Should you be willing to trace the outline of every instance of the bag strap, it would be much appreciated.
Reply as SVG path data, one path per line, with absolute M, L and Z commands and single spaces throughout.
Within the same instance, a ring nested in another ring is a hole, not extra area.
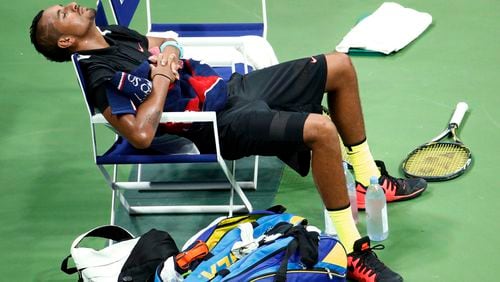
M 286 207 L 285 207 L 281 205 L 276 205 L 266 209 L 266 211 L 268 211 L 278 214 L 282 214 L 286 211 Z
M 93 237 L 107 239 L 119 242 L 135 238 L 130 232 L 123 228 L 119 226 L 113 225 L 103 225 L 90 230 L 87 232 L 82 234 L 74 240 L 71 249 L 77 247 L 85 238 L 89 237 Z
M 71 255 L 69 255 L 65 258 L 64 258 L 61 264 L 61 271 L 62 271 L 69 275 L 76 273 L 78 271 L 76 267 L 74 267 L 68 268 L 68 261 L 70 257 L 71 259 Z
M 281 262 L 274 281 L 279 282 L 285 282 L 286 278 L 288 262 L 290 258 L 298 249 L 301 262 L 308 268 L 312 267 L 317 263 L 318 259 L 319 232 L 313 231 L 307 231 L 306 226 L 301 224 L 302 225 L 295 226 L 285 231 L 283 237 L 287 237 L 289 236 L 295 238 L 287 245 L 286 252 Z
M 286 252 L 280 264 L 280 266 L 275 276 L 274 281 L 277 282 L 285 282 L 287 273 L 288 265 L 289 258 L 295 253 L 299 245 L 299 244 L 298 240 L 294 238 L 295 239 L 291 240 L 286 249 Z
M 118 242 L 119 242 L 135 238 L 130 232 L 123 228 L 119 226 L 113 225 L 104 225 L 92 229 L 82 234 L 75 239 L 72 244 L 71 249 L 76 248 L 85 238 L 90 237 L 94 237 L 112 240 Z M 73 256 L 69 255 L 65 258 L 64 258 L 61 264 L 61 271 L 65 272 L 65 273 L 70 275 L 75 273 L 79 270 L 75 267 L 68 268 L 68 261 Z

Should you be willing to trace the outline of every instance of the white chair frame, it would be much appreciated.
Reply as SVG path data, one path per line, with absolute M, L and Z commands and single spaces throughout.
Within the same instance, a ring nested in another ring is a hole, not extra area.
M 223 183 L 219 182 L 195 183 L 176 183 L 144 181 L 141 177 L 141 166 L 143 165 L 138 163 L 138 171 L 136 181 L 118 181 L 118 164 L 107 165 L 97 164 L 98 149 L 96 131 L 96 125 L 104 125 L 111 127 L 102 114 L 93 112 L 88 103 L 86 102 L 87 111 L 89 112 L 94 161 L 103 175 L 107 183 L 112 190 L 111 217 L 111 224 L 115 224 L 115 218 L 116 198 L 129 214 L 154 214 L 177 213 L 228 213 L 230 217 L 235 212 L 251 212 L 253 209 L 252 205 L 243 191 L 242 187 L 249 188 L 253 188 L 256 180 L 244 182 L 237 182 L 234 176 L 235 170 L 234 161 L 232 161 L 232 170 L 230 170 L 221 155 L 218 134 L 216 112 L 173 112 L 163 113 L 160 122 L 179 122 L 183 123 L 200 122 L 207 122 L 211 123 L 213 128 L 216 148 L 216 156 L 217 162 L 229 182 Z M 122 192 L 126 190 L 165 190 L 169 191 L 182 190 L 186 191 L 199 190 L 210 190 L 213 189 L 230 189 L 229 203 L 226 205 L 182 205 L 138 206 L 130 205 Z M 74 69 L 77 75 L 78 81 L 84 100 L 87 101 L 84 83 L 81 78 L 78 66 L 78 55 L 74 55 L 73 60 Z M 243 203 L 242 205 L 234 205 L 234 197 L 235 191 Z M 256 177 L 257 173 L 256 168 L 254 170 L 254 177 Z M 107 171 L 111 168 L 112 172 Z

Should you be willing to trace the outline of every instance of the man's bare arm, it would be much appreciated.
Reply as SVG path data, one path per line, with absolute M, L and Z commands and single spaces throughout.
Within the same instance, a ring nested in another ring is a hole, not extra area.
M 176 41 L 175 39 L 171 38 L 148 37 L 147 37 L 148 39 L 149 48 L 158 47 L 160 47 L 162 43 L 163 43 L 166 41 Z M 163 53 L 168 57 L 168 55 L 172 53 L 174 54 L 179 58 L 180 53 L 178 49 L 176 47 L 172 46 L 167 46 L 164 51 Z
M 110 124 L 125 138 L 136 148 L 145 148 L 149 147 L 155 135 L 163 109 L 167 95 L 169 84 L 172 83 L 177 75 L 171 70 L 176 68 L 177 60 L 173 54 L 167 60 L 165 65 L 152 66 L 151 76 L 152 82 L 152 89 L 151 93 L 148 97 L 137 109 L 136 114 L 116 115 L 112 114 L 110 107 L 106 108 L 103 115 Z M 158 58 L 160 62 L 163 58 L 163 54 L 160 54 Z

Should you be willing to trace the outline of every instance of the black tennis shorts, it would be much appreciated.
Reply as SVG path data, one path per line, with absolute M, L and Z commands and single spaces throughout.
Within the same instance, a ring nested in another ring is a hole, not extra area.
M 234 74 L 228 83 L 229 98 L 226 107 L 217 114 L 222 156 L 227 159 L 235 159 L 252 155 L 277 156 L 302 175 L 307 175 L 310 165 L 310 149 L 304 144 L 303 135 L 304 123 L 309 113 L 322 113 L 321 103 L 324 95 L 327 70 L 325 56 L 319 55 L 313 57 L 305 58 L 283 63 L 267 68 L 254 71 L 246 75 Z

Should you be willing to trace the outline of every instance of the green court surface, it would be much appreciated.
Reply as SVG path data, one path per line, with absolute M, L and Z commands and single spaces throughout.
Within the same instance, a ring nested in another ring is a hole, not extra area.
M 389 205 L 390 236 L 384 243 L 386 248 L 378 253 L 384 262 L 403 275 L 406 281 L 499 281 L 495 272 L 499 268 L 500 222 L 499 218 L 500 183 L 498 175 L 500 156 L 499 68 L 500 64 L 500 2 L 493 0 L 420 1 L 405 0 L 398 2 L 404 6 L 427 12 L 433 16 L 433 25 L 420 37 L 395 55 L 371 57 L 351 57 L 357 70 L 369 142 L 375 158 L 384 160 L 392 175 L 401 176 L 399 166 L 406 153 L 444 129 L 457 102 L 466 101 L 470 107 L 459 133 L 464 142 L 470 146 L 474 158 L 472 168 L 462 176 L 450 181 L 429 184 L 428 191 L 415 200 Z M 92 160 L 90 133 L 86 111 L 71 64 L 48 63 L 36 53 L 29 42 L 28 29 L 37 10 L 60 2 L 40 1 L 1 1 L 0 16 L 2 41 L 0 81 L 0 127 L 0 190 L 0 276 L 2 281 L 76 281 L 59 270 L 60 261 L 68 254 L 71 242 L 79 234 L 93 227 L 108 223 L 111 192 Z M 281 61 L 332 51 L 359 18 L 375 10 L 384 2 L 372 0 L 268 0 L 269 39 Z M 244 1 L 219 0 L 199 1 L 169 1 L 155 8 L 154 14 L 163 20 L 210 21 L 255 21 L 257 11 L 243 6 Z M 287 206 L 289 211 L 309 218 L 312 223 L 322 227 L 322 207 L 311 177 L 301 178 L 285 167 L 274 203 Z M 145 31 L 144 17 L 139 17 L 131 24 L 140 31 Z M 147 217 L 135 217 L 128 220 L 145 223 Z M 94 6 L 96 1 L 84 0 L 81 5 Z M 358 228 L 365 233 L 364 214 Z M 189 215 L 183 222 L 189 226 Z M 279 183 L 279 173 L 273 179 Z

